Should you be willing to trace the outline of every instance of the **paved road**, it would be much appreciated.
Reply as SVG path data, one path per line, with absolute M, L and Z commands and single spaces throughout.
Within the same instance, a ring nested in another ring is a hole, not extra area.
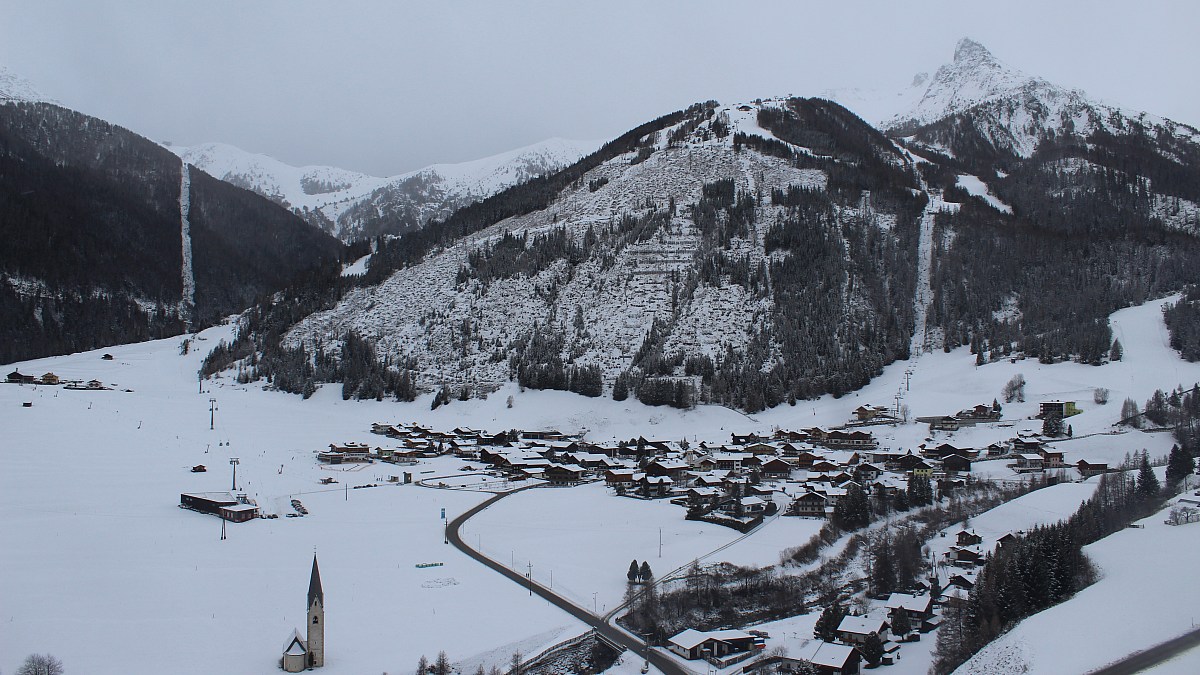
M 1132 675 L 1154 666 L 1200 645 L 1200 629 L 1195 629 L 1180 636 L 1151 648 L 1131 655 L 1120 661 L 1097 670 L 1092 671 L 1090 675 Z
M 525 576 L 485 556 L 467 545 L 460 536 L 460 528 L 469 519 L 512 492 L 495 495 L 449 522 L 446 529 L 446 539 L 465 554 L 496 571 L 525 588 L 531 588 L 533 592 L 593 628 L 596 632 L 615 643 L 622 645 L 635 653 L 645 655 L 645 647 L 643 643 L 588 611 L 578 606 L 536 582 L 531 583 Z M 694 675 L 691 671 L 685 669 L 664 655 L 652 651 L 648 654 L 650 663 L 667 675 Z

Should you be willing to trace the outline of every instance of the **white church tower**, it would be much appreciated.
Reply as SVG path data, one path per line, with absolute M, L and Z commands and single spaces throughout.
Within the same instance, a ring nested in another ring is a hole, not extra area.
M 324 598 L 316 556 L 314 556 L 307 598 L 307 632 L 303 637 L 299 630 L 294 630 L 285 645 L 279 666 L 286 672 L 293 673 L 324 666 Z
M 314 555 L 307 600 L 308 608 L 307 633 L 307 644 L 309 667 L 322 667 L 324 663 L 324 626 L 325 618 L 323 605 L 324 599 L 316 555 Z

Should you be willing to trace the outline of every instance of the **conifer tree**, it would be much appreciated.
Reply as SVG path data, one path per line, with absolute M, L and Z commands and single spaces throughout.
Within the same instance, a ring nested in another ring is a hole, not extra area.
M 835 603 L 828 606 L 823 610 L 814 627 L 814 636 L 826 642 L 835 642 L 837 635 L 837 629 L 848 612 L 840 603 Z
M 884 648 L 880 637 L 875 633 L 870 633 L 865 640 L 861 649 L 864 659 L 872 666 L 878 665 L 884 653 Z
M 654 577 L 650 567 L 647 561 L 642 561 L 639 572 L 639 576 L 642 582 L 649 583 L 653 581 Z
M 1168 486 L 1173 485 L 1187 476 L 1192 474 L 1195 470 L 1194 460 L 1189 451 L 1178 444 L 1174 444 L 1169 454 L 1166 475 L 1166 479 Z
M 1144 500 L 1150 500 L 1157 496 L 1161 490 L 1161 486 L 1148 460 L 1148 451 L 1143 451 L 1139 467 L 1139 472 L 1137 482 L 1137 493 L 1140 498 Z
M 630 564 L 627 574 L 627 578 L 629 582 L 637 582 L 640 576 L 638 560 L 633 560 Z

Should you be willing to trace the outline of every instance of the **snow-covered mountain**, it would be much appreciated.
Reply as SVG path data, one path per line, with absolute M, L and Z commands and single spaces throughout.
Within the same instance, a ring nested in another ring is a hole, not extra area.
M 574 162 L 599 147 L 599 142 L 554 139 L 478 160 L 454 164 L 438 164 L 391 177 L 377 177 L 328 166 L 295 167 L 265 155 L 250 153 L 227 144 L 211 143 L 188 147 L 172 146 L 171 150 L 188 162 L 228 182 L 256 192 L 298 212 L 303 217 L 345 241 L 380 234 L 396 234 L 422 226 L 432 218 L 443 218 L 458 208 L 536 176 L 547 174 Z
M 1125 110 L 1090 99 L 1085 92 L 1060 86 L 1037 76 L 1029 75 L 1004 63 L 978 42 L 965 37 L 957 44 L 952 60 L 938 68 L 932 77 L 920 72 L 907 87 L 894 91 L 848 88 L 827 90 L 821 95 L 847 107 L 879 128 L 900 135 L 907 136 L 926 126 L 969 112 L 972 124 L 983 138 L 997 149 L 1021 157 L 1030 157 L 1045 138 L 1061 135 L 1086 136 L 1098 130 L 1121 134 L 1133 124 L 1183 137 L 1194 143 L 1200 140 L 1200 135 L 1191 127 L 1145 113 Z
M 374 252 L 364 284 L 294 325 L 282 342 L 288 353 L 338 354 L 351 332 L 372 345 L 378 357 L 422 386 L 486 390 L 512 378 L 534 388 L 568 389 L 679 405 L 695 399 L 717 401 L 749 411 L 826 392 L 837 394 L 860 387 L 890 361 L 970 342 L 985 360 L 1020 351 L 1047 361 L 1069 358 L 1100 365 L 1114 337 L 1103 318 L 1116 309 L 1200 280 L 1200 145 L 1192 128 L 1091 103 L 1083 95 L 1007 69 L 978 44 L 964 39 L 951 62 L 895 99 L 913 103 L 907 115 L 895 115 L 890 137 L 835 103 L 820 99 L 768 99 L 751 104 L 702 104 L 640 126 L 563 172 L 513 188 Z M 380 395 L 385 377 L 366 387 L 350 386 L 346 395 Z M 313 378 L 300 363 L 285 381 Z

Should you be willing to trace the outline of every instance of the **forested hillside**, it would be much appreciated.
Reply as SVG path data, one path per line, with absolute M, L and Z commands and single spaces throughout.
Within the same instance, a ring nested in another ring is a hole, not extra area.
M 190 188 L 192 257 L 189 264 L 196 277 L 194 317 L 183 306 L 183 251 L 180 201 L 182 180 L 180 160 L 160 146 L 123 128 L 46 102 L 0 104 L 0 239 L 0 314 L 5 318 L 0 346 L 0 361 L 10 361 L 176 334 L 190 321 L 206 324 L 244 308 L 308 267 L 336 262 L 341 245 L 283 209 L 247 191 L 232 187 L 193 169 Z

